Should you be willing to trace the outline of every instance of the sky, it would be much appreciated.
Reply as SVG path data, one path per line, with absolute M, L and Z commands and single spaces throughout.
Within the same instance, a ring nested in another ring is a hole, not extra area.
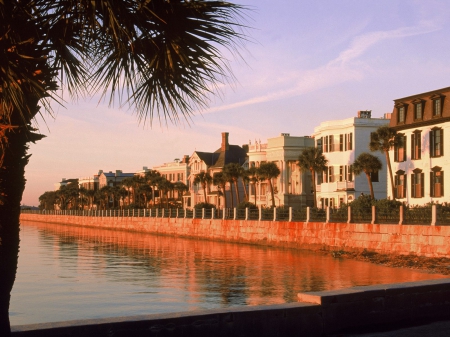
M 64 178 L 76 178 L 92 176 L 100 170 L 111 171 L 136 172 L 145 166 L 151 168 L 198 151 L 212 152 L 221 146 L 221 132 L 229 132 L 230 144 L 241 145 L 278 136 L 284 132 L 296 137 L 311 135 L 321 122 L 355 117 L 358 110 L 372 110 L 372 117 L 380 117 L 394 109 L 392 100 L 450 86 L 450 1 L 446 0 L 259 0 L 231 1 L 249 7 L 245 21 L 249 39 L 240 51 L 241 58 L 229 58 L 236 81 L 222 85 L 217 96 L 212 97 L 208 109 L 197 111 L 190 121 L 175 125 L 160 125 L 156 119 L 152 126 L 140 123 L 135 113 L 125 108 L 110 107 L 96 97 L 66 103 L 63 107 L 55 107 L 55 115 L 37 119 L 36 124 L 46 138 L 30 146 L 31 159 L 26 168 L 27 183 L 21 204 L 38 206 L 38 197 L 45 192 L 54 189 L 54 184 Z

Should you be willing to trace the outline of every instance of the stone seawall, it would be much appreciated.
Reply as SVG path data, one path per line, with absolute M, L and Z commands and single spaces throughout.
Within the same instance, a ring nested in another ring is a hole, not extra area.
M 98 217 L 55 215 L 21 214 L 21 220 L 54 223 L 110 229 L 142 232 L 217 240 L 302 249 L 319 250 L 368 250 L 383 253 L 408 255 L 412 253 L 417 255 L 429 257 L 448 257 L 450 253 L 450 226 L 363 224 L 267 221 L 235 220 L 205 219 L 137 217 Z

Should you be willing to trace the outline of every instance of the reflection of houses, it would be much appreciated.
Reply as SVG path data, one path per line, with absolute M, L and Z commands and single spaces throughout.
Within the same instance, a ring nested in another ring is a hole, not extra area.
M 266 145 L 256 141 L 255 144 L 249 144 L 249 150 L 248 155 L 249 167 L 259 167 L 262 162 L 275 162 L 282 173 L 273 183 L 275 195 L 275 203 L 277 206 L 282 205 L 297 207 L 312 205 L 311 180 L 309 173 L 301 173 L 297 164 L 298 158 L 304 148 L 314 146 L 314 140 L 309 137 L 295 137 L 283 132 L 279 137 L 269 138 Z M 267 183 L 264 181 L 255 186 L 251 186 L 249 196 L 250 201 L 255 203 L 255 196 L 257 205 L 272 205 L 270 190 Z
M 153 170 L 157 171 L 165 178 L 172 183 L 181 182 L 188 185 L 188 179 L 190 167 L 189 166 L 189 155 L 184 155 L 182 159 L 176 159 L 172 162 L 168 163 L 164 163 L 163 165 L 153 167 Z M 183 197 L 177 193 L 179 192 L 175 190 L 173 191 L 169 191 L 169 198 L 180 199 Z
M 362 193 L 366 194 L 370 194 L 367 178 L 364 174 L 354 177 L 351 171 L 351 165 L 359 154 L 363 152 L 370 152 L 369 147 L 371 132 L 375 131 L 381 126 L 387 126 L 389 123 L 388 115 L 383 118 L 371 118 L 371 111 L 359 111 L 357 117 L 334 121 L 329 121 L 321 123 L 314 131 L 314 135 L 316 142 L 316 146 L 322 147 L 323 153 L 328 160 L 328 169 L 323 174 L 319 174 L 316 180 L 317 184 L 316 188 L 317 194 L 318 206 L 323 207 L 327 206 L 336 207 L 343 203 L 351 202 Z M 387 174 L 385 155 L 379 151 L 371 153 L 376 156 L 381 160 L 383 167 L 381 171 L 377 174 L 372 174 L 372 179 L 374 191 L 374 195 L 376 199 L 386 198 Z
M 450 87 L 394 100 L 395 103 L 390 124 L 397 132 L 403 134 L 403 146 L 397 147 L 390 152 L 395 188 L 395 198 L 412 205 L 423 205 L 430 202 L 440 203 L 449 201 L 450 189 L 450 184 L 444 184 L 444 172 L 450 168 L 450 155 L 445 155 L 444 142 L 444 134 L 450 134 Z M 389 181 L 388 194 L 392 198 L 391 186 Z
M 205 152 L 195 151 L 189 159 L 190 174 L 188 178 L 189 196 L 185 197 L 184 204 L 185 207 L 193 206 L 198 203 L 205 202 L 203 190 L 199 184 L 194 184 L 195 175 L 203 171 L 209 173 L 212 177 L 215 172 L 221 172 L 224 166 L 230 163 L 236 163 L 246 168 L 247 148 L 236 145 L 230 145 L 228 139 L 229 133 L 223 131 L 221 147 L 214 152 Z M 217 187 L 211 184 L 207 189 L 207 198 L 206 202 L 217 205 L 220 209 L 224 207 L 224 202 L 223 191 L 219 192 Z M 227 187 L 226 193 L 227 207 L 231 207 L 231 196 L 230 191 Z M 242 202 L 244 197 L 242 181 L 240 179 L 239 188 L 239 195 Z M 233 194 L 235 192 L 233 186 Z
M 112 171 L 106 172 L 102 172 L 99 177 L 99 187 L 100 189 L 105 186 L 109 186 L 112 187 L 116 186 L 120 186 L 122 181 L 126 178 L 135 176 L 134 175 L 134 173 L 124 173 L 120 170 L 117 170 L 113 173 Z

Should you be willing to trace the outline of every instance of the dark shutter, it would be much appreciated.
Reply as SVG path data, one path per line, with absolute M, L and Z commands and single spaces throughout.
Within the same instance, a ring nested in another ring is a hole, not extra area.
M 441 152 L 440 155 L 443 156 L 444 154 L 444 139 L 443 141 L 444 133 L 442 128 L 440 131 L 441 135 L 440 140 L 441 144 L 440 145 Z
M 435 196 L 435 187 L 434 174 L 435 174 L 432 170 L 430 173 L 430 196 L 433 197 Z
M 414 145 L 415 135 L 413 134 L 411 134 L 411 159 L 416 159 L 414 155 L 414 153 L 415 143 Z
M 403 196 L 401 197 L 406 198 L 406 190 L 407 180 L 407 176 L 405 173 L 403 176 Z
M 441 181 L 440 185 L 441 191 L 441 197 L 445 196 L 444 195 L 444 173 L 445 172 L 441 171 Z
M 424 197 L 424 173 L 421 173 L 421 196 L 419 197 Z
M 414 198 L 416 197 L 415 192 L 415 187 L 414 174 L 415 173 L 411 174 L 411 197 Z

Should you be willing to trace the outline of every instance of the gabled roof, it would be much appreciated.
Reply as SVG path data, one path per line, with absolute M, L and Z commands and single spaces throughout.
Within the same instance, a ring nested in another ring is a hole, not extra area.
M 247 155 L 246 151 L 241 147 L 237 145 L 229 145 L 229 146 L 228 150 L 222 151 L 222 149 L 220 148 L 214 152 L 219 155 L 218 158 L 212 166 L 213 167 L 223 167 L 227 164 L 232 163 L 237 163 L 243 165 L 245 162 Z
M 203 161 L 205 162 L 207 166 L 212 166 L 217 160 L 219 156 L 219 153 L 203 152 L 195 151 L 194 153 Z

